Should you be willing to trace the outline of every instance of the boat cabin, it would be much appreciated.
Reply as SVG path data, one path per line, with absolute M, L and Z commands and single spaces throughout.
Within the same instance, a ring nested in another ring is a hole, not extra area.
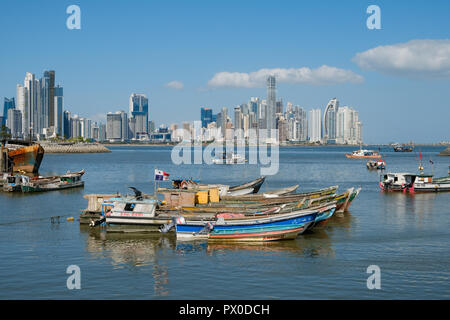
M 81 176 L 79 175 L 68 175 L 66 176 L 61 176 L 60 179 L 61 182 L 69 183 L 73 183 L 81 181 Z
M 117 198 L 115 199 L 109 199 L 113 201 L 113 207 L 111 210 L 111 215 L 117 214 L 123 216 L 127 216 L 140 215 L 145 214 L 154 217 L 156 208 L 157 201 L 152 199 L 137 200 L 133 198 Z
M 387 184 L 398 185 L 412 185 L 415 181 L 417 175 L 416 174 L 404 173 L 387 173 L 385 174 L 380 176 L 380 181 Z

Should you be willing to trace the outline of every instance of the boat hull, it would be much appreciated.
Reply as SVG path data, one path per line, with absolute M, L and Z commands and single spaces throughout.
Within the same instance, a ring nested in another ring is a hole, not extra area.
M 76 183 L 70 184 L 61 184 L 45 186 L 36 186 L 22 185 L 21 187 L 21 191 L 25 193 L 34 192 L 39 192 L 52 191 L 63 190 L 67 189 L 84 187 L 84 183 L 85 182 L 81 181 Z
M 236 241 L 269 241 L 285 239 L 290 239 L 307 229 L 315 221 L 318 211 L 311 211 L 307 213 L 295 213 L 275 215 L 269 217 L 253 219 L 237 219 L 234 221 L 229 220 L 223 224 L 215 224 L 212 230 L 206 232 L 202 232 L 205 228 L 205 222 L 190 222 L 176 225 L 176 235 L 178 240 L 200 240 L 204 239 L 211 240 Z
M 12 171 L 16 172 L 37 173 L 41 164 L 44 154 L 44 149 L 39 144 L 35 144 L 30 146 L 25 146 L 8 152 L 8 156 L 12 163 Z
M 350 154 L 346 154 L 344 155 L 348 158 L 355 159 L 380 159 L 381 157 L 381 155 L 356 155 Z
M 449 192 L 450 190 L 450 183 L 438 184 L 431 183 L 428 185 L 415 185 L 411 187 L 392 185 L 387 185 L 381 182 L 380 181 L 379 185 L 382 190 L 388 192 L 403 192 L 416 193 L 439 192 Z

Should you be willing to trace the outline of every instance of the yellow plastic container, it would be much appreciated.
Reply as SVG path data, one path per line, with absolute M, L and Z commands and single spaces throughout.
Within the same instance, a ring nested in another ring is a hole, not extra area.
M 219 200 L 219 189 L 215 188 L 214 189 L 210 189 L 209 192 L 209 201 L 213 203 L 214 202 L 219 202 L 220 198 Z
M 199 204 L 207 204 L 208 202 L 208 192 L 207 190 L 205 191 L 200 191 L 196 193 L 196 202 Z

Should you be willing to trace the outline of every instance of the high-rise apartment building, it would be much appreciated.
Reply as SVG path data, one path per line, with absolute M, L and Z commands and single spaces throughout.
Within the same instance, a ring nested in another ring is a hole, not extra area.
M 336 143 L 336 124 L 337 118 L 336 120 L 338 110 L 339 108 L 339 102 L 336 98 L 332 98 L 329 102 L 326 107 L 324 112 L 323 125 L 324 129 L 323 136 L 325 142 L 328 143 Z
M 20 111 L 20 110 L 13 108 L 9 108 L 7 114 L 6 126 L 10 129 L 11 137 L 14 139 L 21 138 L 22 136 L 22 115 Z
M 314 109 L 309 111 L 309 141 L 312 142 L 321 142 L 322 138 L 321 114 L 321 109 Z
M 54 99 L 53 104 L 50 105 L 53 110 L 50 114 L 50 118 L 54 120 L 49 123 L 51 127 L 54 127 L 54 131 L 55 135 L 62 137 L 64 136 L 64 114 L 63 116 L 64 108 L 64 103 L 63 88 L 59 86 L 52 88 L 52 92 Z
M 8 118 L 8 110 L 13 109 L 15 109 L 16 105 L 15 106 L 15 101 L 14 97 L 9 99 L 5 97 L 4 99 L 3 116 L 3 121 L 0 125 L 5 125 Z
M 336 129 L 337 135 L 337 143 L 344 144 L 357 144 L 362 143 L 362 125 L 360 121 L 359 122 L 358 112 L 347 106 L 339 108 L 337 115 Z
M 275 76 L 269 76 L 267 79 L 267 98 L 266 119 L 267 138 L 271 139 L 272 141 L 277 138 L 272 136 L 272 130 L 276 129 L 276 114 L 275 116 L 276 110 L 276 81 Z
M 148 99 L 145 94 L 141 94 L 131 93 L 129 100 L 129 108 L 130 118 L 136 118 L 136 133 L 149 133 L 148 124 L 149 114 Z
M 201 120 L 202 128 L 207 128 L 209 123 L 213 122 L 213 116 L 212 109 L 210 108 L 201 107 Z

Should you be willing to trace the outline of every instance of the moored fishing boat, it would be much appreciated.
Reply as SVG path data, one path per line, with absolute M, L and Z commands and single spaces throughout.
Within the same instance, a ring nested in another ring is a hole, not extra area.
M 343 194 L 338 196 L 337 198 L 336 213 L 344 213 L 348 202 L 354 190 L 353 186 L 352 188 L 347 189 L 347 191 Z
M 298 189 L 299 185 L 295 185 L 293 186 L 292 186 L 275 190 L 263 192 L 263 196 L 268 197 L 273 197 L 277 196 L 286 195 L 292 194 Z
M 348 211 L 350 206 L 352 203 L 356 198 L 359 194 L 361 190 L 361 187 L 360 187 L 355 190 L 353 190 L 352 194 L 351 194 L 349 199 L 345 205 L 344 211 Z
M 420 173 L 421 174 L 403 173 L 387 173 L 387 174 L 380 176 L 380 180 L 379 184 L 380 188 L 384 191 L 400 191 L 413 193 L 416 192 L 441 192 L 450 191 L 450 177 L 445 177 L 433 179 L 433 175 L 426 174 Z
M 218 216 L 216 221 L 187 221 L 183 219 L 179 219 L 176 225 L 176 235 L 178 240 L 194 240 L 201 239 L 211 241 L 271 241 L 287 239 L 295 239 L 298 235 L 306 230 L 310 225 L 314 223 L 317 215 L 323 207 L 319 207 L 294 211 L 287 213 L 278 213 L 261 216 L 231 218 L 226 219 L 222 216 Z
M 5 192 L 17 192 L 21 191 L 21 186 L 25 183 L 29 182 L 30 179 L 31 178 L 25 175 L 15 174 L 7 174 L 4 182 L 2 186 L 2 190 Z
M 384 160 L 380 160 L 376 161 L 372 160 L 369 160 L 366 164 L 366 165 L 369 170 L 373 169 L 378 170 L 384 170 L 386 168 L 386 164 Z
M 210 189 L 215 188 L 219 189 L 219 196 L 237 196 L 244 195 L 252 193 L 258 193 L 261 187 L 265 180 L 265 177 L 261 177 L 254 180 L 239 185 L 231 186 L 220 184 L 202 184 L 192 179 L 186 179 L 172 180 L 172 184 L 174 189 L 195 190 L 206 190 Z M 163 190 L 168 190 L 167 188 Z
M 251 195 L 246 195 L 238 197 L 234 197 L 226 196 L 221 197 L 221 203 L 246 203 L 263 202 L 268 203 L 275 202 L 273 203 L 282 202 L 293 201 L 307 197 L 319 197 L 337 193 L 336 192 L 339 186 L 329 186 L 331 187 L 324 188 L 317 190 L 307 192 L 299 193 L 292 193 L 285 195 L 280 195 L 276 196 L 263 194 Z
M 85 172 L 86 171 L 82 170 L 77 172 L 68 172 L 64 175 L 52 177 L 42 177 L 32 178 L 27 181 L 22 183 L 21 187 L 21 191 L 25 193 L 30 192 L 35 192 L 54 191 L 72 188 L 84 187 L 84 183 L 81 179 Z
M 254 180 L 240 185 L 232 186 L 230 187 L 228 191 L 231 192 L 235 191 L 249 188 L 253 188 L 252 194 L 253 193 L 258 193 L 261 187 L 265 180 L 265 177 L 263 176 Z

